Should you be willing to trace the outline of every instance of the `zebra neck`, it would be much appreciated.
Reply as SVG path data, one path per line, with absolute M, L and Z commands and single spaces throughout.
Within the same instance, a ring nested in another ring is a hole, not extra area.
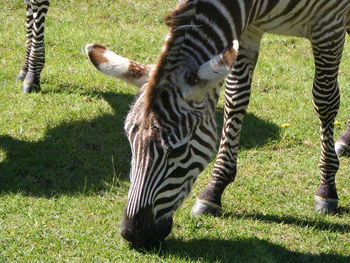
M 170 14 L 167 23 L 171 25 L 170 32 L 170 38 L 166 44 L 162 55 L 165 59 L 161 61 L 163 66 L 168 72 L 179 66 L 185 66 L 193 70 L 214 56 L 220 53 L 235 40 L 239 40 L 241 35 L 248 23 L 253 7 L 257 5 L 258 0 L 219 0 L 215 1 L 209 0 L 188 0 L 190 8 L 182 8 L 185 10 L 175 10 L 173 15 Z
M 198 70 L 201 65 L 220 53 L 235 40 L 239 40 L 241 35 L 249 20 L 249 16 L 254 2 L 254 0 L 189 0 L 188 4 L 176 10 L 166 18 L 166 22 L 170 27 L 169 37 L 163 49 L 155 70 L 148 83 L 147 94 L 146 112 L 150 111 L 162 92 L 166 89 L 174 87 L 184 88 L 176 83 L 171 83 L 171 79 L 178 79 L 175 75 L 182 71 L 189 72 Z

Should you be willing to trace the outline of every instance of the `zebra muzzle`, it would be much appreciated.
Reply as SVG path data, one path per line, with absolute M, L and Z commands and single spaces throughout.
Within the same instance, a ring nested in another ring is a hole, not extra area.
M 147 249 L 161 244 L 171 231 L 173 221 L 171 217 L 158 220 L 155 222 L 152 210 L 150 207 L 146 207 L 139 210 L 135 215 L 131 217 L 125 214 L 121 222 L 120 229 L 120 233 L 124 239 L 130 242 L 133 246 L 137 248 L 141 247 Z

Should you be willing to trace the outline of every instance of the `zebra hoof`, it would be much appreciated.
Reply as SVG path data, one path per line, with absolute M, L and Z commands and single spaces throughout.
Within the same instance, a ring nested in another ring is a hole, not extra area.
M 197 200 L 190 213 L 191 216 L 208 215 L 212 215 L 216 216 L 220 213 L 221 209 L 221 207 L 220 206 L 208 201 L 200 200 L 202 199 L 197 199 Z
M 325 199 L 321 197 L 317 196 L 315 196 L 315 206 L 314 208 L 316 213 L 321 214 L 335 214 L 337 211 L 338 204 L 338 200 L 336 199 Z
M 335 149 L 337 156 L 341 156 L 348 155 L 346 156 L 350 155 L 350 147 L 346 144 L 337 141 L 335 144 Z
M 24 81 L 25 77 L 26 79 L 27 72 L 28 71 L 26 71 L 22 69 L 21 69 L 19 73 L 16 78 L 16 81 Z
M 25 79 L 26 75 L 27 74 L 21 74 L 21 73 L 17 75 L 16 80 L 17 81 L 23 81 Z
M 23 84 L 22 91 L 23 94 L 31 93 L 33 92 L 40 91 L 40 85 L 33 85 L 35 84 L 29 85 Z

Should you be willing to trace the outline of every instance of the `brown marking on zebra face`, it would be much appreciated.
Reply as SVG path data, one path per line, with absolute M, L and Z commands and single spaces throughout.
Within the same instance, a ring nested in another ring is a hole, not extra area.
M 89 57 L 94 66 L 97 67 L 101 64 L 108 62 L 108 60 L 104 55 L 105 50 L 106 52 L 106 48 L 103 46 L 96 44 L 94 44 L 91 50 L 88 54 Z
M 126 73 L 123 74 L 123 78 L 124 77 L 127 79 L 138 79 L 146 75 L 147 75 L 148 71 L 145 67 L 133 61 L 130 61 L 129 67 Z

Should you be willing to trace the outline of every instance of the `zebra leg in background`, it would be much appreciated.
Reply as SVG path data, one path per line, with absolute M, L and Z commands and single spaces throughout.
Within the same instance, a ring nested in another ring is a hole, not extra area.
M 215 215 L 219 213 L 221 209 L 221 197 L 224 190 L 229 183 L 233 182 L 236 176 L 236 167 L 237 155 L 240 133 L 243 118 L 249 103 L 251 80 L 258 56 L 259 45 L 256 47 L 254 52 L 252 49 L 246 49 L 241 46 L 233 69 L 226 80 L 225 97 L 224 120 L 222 130 L 222 134 L 219 151 L 215 163 L 211 180 L 203 192 L 199 195 L 190 215 L 196 216 L 202 214 L 211 214 Z
M 44 39 L 45 17 L 49 7 L 49 0 L 30 0 L 33 14 L 32 31 L 32 35 L 31 42 L 27 40 L 27 56 L 25 66 L 27 65 L 28 70 L 23 82 L 23 93 L 29 93 L 35 90 L 40 90 L 40 75 L 45 63 L 45 54 Z M 30 52 L 28 49 L 30 43 Z
M 313 51 L 315 59 L 315 78 L 313 86 L 313 99 L 314 107 L 321 122 L 320 128 L 321 150 L 321 155 L 319 165 L 321 177 L 321 181 L 315 197 L 315 211 L 319 213 L 335 213 L 337 209 L 338 197 L 335 182 L 335 176 L 339 166 L 339 160 L 335 151 L 333 135 L 334 121 L 338 111 L 340 100 L 337 78 L 339 66 L 345 39 L 345 32 L 338 29 L 343 27 L 340 21 L 339 28 L 332 28 L 334 34 L 331 36 L 322 33 L 322 29 L 316 30 L 318 38 L 312 40 Z
M 344 132 L 338 139 L 335 144 L 335 150 L 338 156 L 346 155 L 350 155 L 350 115 L 349 117 L 346 130 Z M 346 27 L 347 33 L 349 36 L 350 34 L 350 22 L 349 20 Z
M 335 144 L 335 149 L 338 156 L 346 155 L 350 155 L 350 115 L 349 117 L 346 130 L 344 132 L 338 139 Z
M 17 77 L 17 80 L 23 81 L 25 78 L 28 71 L 29 65 L 29 56 L 31 51 L 33 32 L 32 33 L 33 27 L 33 21 L 34 23 L 32 4 L 31 6 L 30 0 L 25 0 L 26 6 L 26 38 L 27 36 L 26 45 L 26 55 L 24 64 L 21 69 Z

